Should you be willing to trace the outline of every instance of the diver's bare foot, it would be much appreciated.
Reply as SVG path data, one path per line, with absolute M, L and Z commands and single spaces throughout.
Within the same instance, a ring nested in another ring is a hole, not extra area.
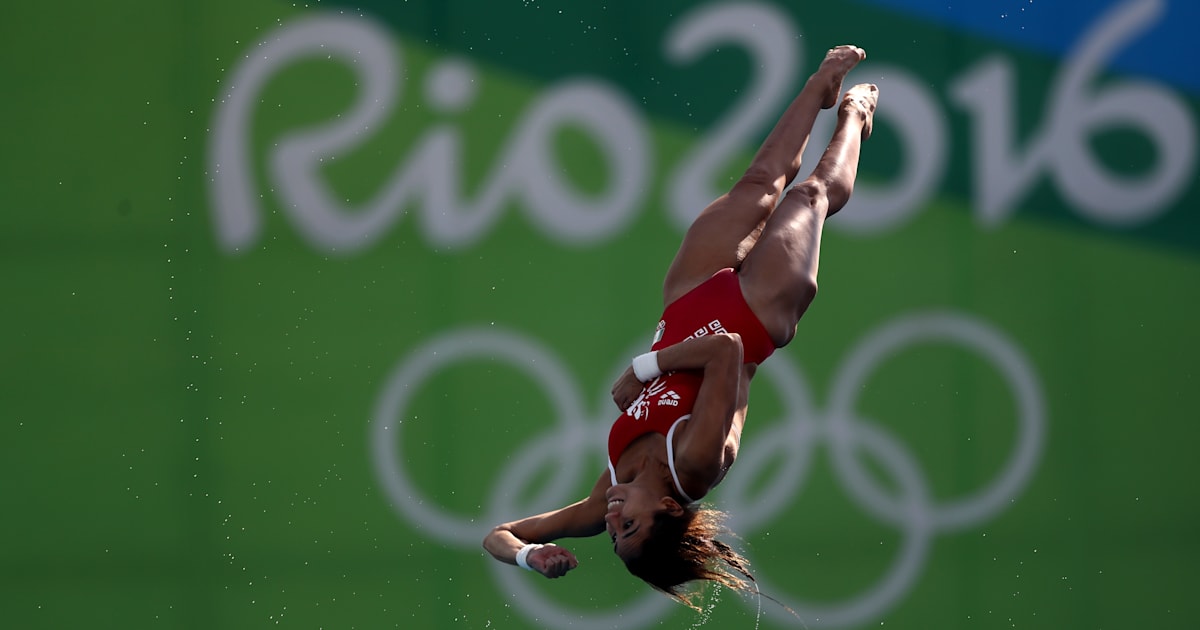
M 828 109 L 837 104 L 843 80 L 849 71 L 865 58 L 866 54 L 864 50 L 855 46 L 847 45 L 842 45 L 828 51 L 824 59 L 819 67 L 807 81 L 814 87 L 822 90 L 822 109 Z
M 838 117 L 858 116 L 863 125 L 861 140 L 865 141 L 870 137 L 873 124 L 873 115 L 876 108 L 878 97 L 878 88 L 873 84 L 858 84 L 848 90 L 842 99 Z

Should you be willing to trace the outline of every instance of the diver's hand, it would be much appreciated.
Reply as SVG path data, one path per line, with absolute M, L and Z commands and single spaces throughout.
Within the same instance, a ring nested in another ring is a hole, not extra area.
M 614 384 L 611 391 L 613 399 L 619 410 L 623 412 L 628 409 L 641 394 L 646 384 L 639 381 L 632 368 L 629 366 Z
M 530 552 L 526 560 L 530 567 L 548 578 L 559 578 L 578 566 L 578 561 L 574 554 L 562 547 L 555 545 L 546 545 Z

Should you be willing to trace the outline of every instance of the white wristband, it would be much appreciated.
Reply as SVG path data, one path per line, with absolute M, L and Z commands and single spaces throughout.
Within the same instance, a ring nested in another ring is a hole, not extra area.
M 635 374 L 639 381 L 644 383 L 652 381 L 662 375 L 663 373 L 659 366 L 657 358 L 657 351 L 653 351 L 636 356 L 632 362 L 632 367 Z
M 527 556 L 533 551 L 541 548 L 546 545 L 531 543 L 526 545 L 516 554 L 516 562 L 518 566 L 527 570 L 535 570 L 527 563 Z

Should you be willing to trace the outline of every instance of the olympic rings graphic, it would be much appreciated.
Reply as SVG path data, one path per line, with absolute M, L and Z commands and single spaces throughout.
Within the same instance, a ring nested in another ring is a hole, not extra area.
M 809 627 L 847 627 L 877 618 L 902 599 L 919 577 L 935 534 L 967 528 L 997 515 L 1022 491 L 1032 475 L 1042 451 L 1046 421 L 1044 399 L 1033 368 L 1014 343 L 988 325 L 958 312 L 927 312 L 896 318 L 862 339 L 836 371 L 826 412 L 816 410 L 802 374 L 784 353 L 778 353 L 761 367 L 754 391 L 770 386 L 781 399 L 781 419 L 773 423 L 758 421 L 759 430 L 747 432 L 738 457 L 738 471 L 715 490 L 718 502 L 729 515 L 731 528 L 744 536 L 763 530 L 803 487 L 817 447 L 827 448 L 836 478 L 864 513 L 901 531 L 901 540 L 895 560 L 873 586 L 843 601 L 815 603 L 793 599 L 762 575 L 757 576 L 761 588 L 795 610 Z M 597 471 L 583 468 L 586 462 L 602 461 L 612 412 L 589 418 L 576 401 L 584 400 L 558 358 L 531 339 L 510 331 L 470 329 L 451 331 L 414 350 L 389 376 L 372 417 L 371 452 L 376 473 L 398 515 L 416 525 L 426 536 L 446 544 L 475 550 L 491 524 L 565 505 Z M 890 356 L 914 346 L 934 342 L 955 344 L 978 355 L 997 368 L 1016 400 L 1016 445 L 995 479 L 969 495 L 939 502 L 932 496 L 928 482 L 909 450 L 882 425 L 858 416 L 853 402 L 871 373 Z M 440 369 L 472 357 L 504 362 L 542 386 L 551 403 L 557 424 L 527 443 L 495 477 L 483 515 L 449 515 L 419 493 L 397 456 L 402 424 L 411 394 Z M 549 600 L 527 580 L 512 580 L 511 567 L 488 560 L 494 578 L 520 613 L 545 624 L 597 630 L 619 626 L 645 627 L 669 612 L 670 600 L 653 592 L 608 614 L 568 610 Z M 556 473 L 530 505 L 517 504 L 517 490 L 533 486 L 533 477 L 553 462 Z M 868 453 L 894 481 L 895 495 L 877 486 L 858 458 Z M 774 461 L 780 463 L 767 487 L 752 491 L 749 484 Z M 796 618 L 769 608 L 766 614 L 781 624 L 797 624 Z M 623 362 L 614 369 L 614 376 L 626 367 Z

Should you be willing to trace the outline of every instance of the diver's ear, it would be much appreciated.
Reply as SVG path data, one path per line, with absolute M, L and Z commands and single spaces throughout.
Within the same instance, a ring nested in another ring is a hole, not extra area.
M 668 514 L 675 517 L 682 516 L 686 511 L 684 507 L 672 497 L 663 497 L 660 504 Z

